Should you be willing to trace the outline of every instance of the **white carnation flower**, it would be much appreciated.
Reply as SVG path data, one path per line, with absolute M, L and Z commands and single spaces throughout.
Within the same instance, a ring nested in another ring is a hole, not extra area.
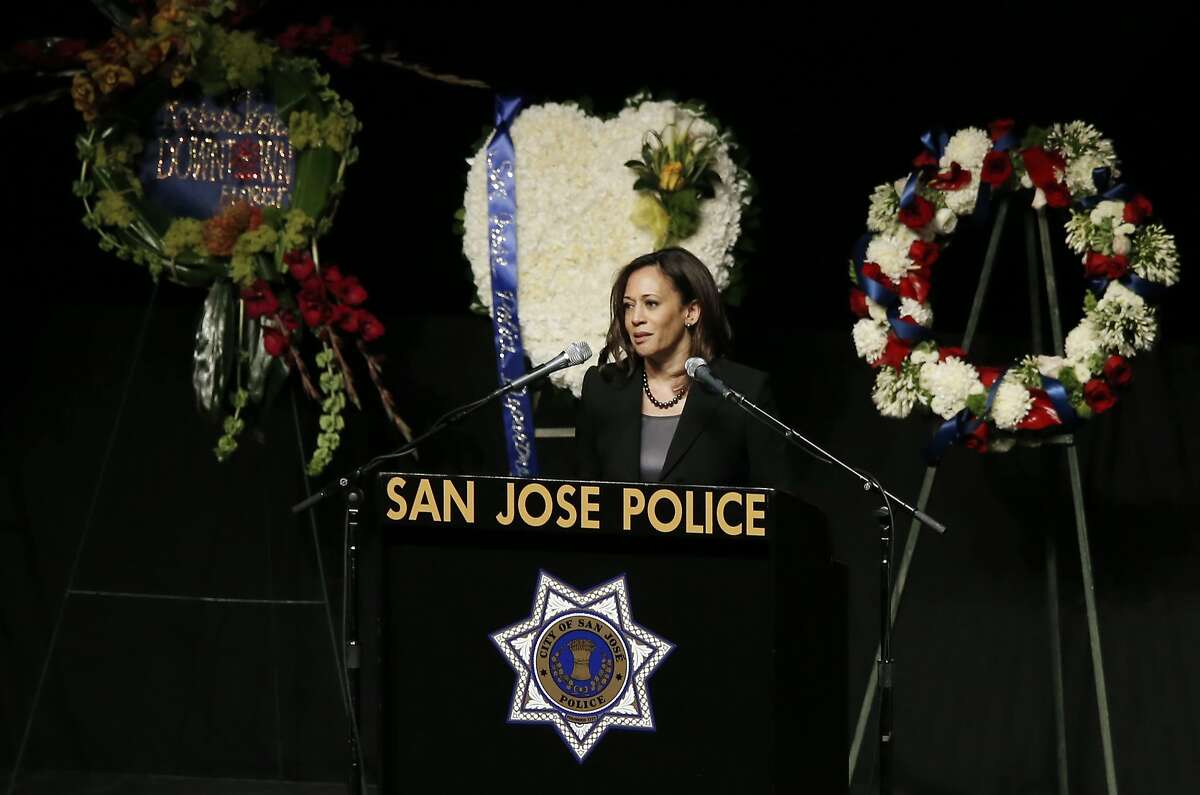
M 933 321 L 933 313 L 931 307 L 926 303 L 922 303 L 910 298 L 902 297 L 899 312 L 900 316 L 910 316 L 917 323 L 926 328 L 930 327 Z
M 980 394 L 985 391 L 975 368 L 957 357 L 951 357 L 939 363 L 923 365 L 920 372 L 920 387 L 932 395 L 930 406 L 934 412 L 945 419 L 949 419 L 965 408 L 967 398 L 973 394 Z
M 1094 170 L 1107 164 L 1097 155 L 1088 153 L 1073 159 L 1069 162 L 1065 176 L 1068 189 L 1073 197 L 1093 196 L 1097 193 L 1093 175 Z
M 1032 396 L 1026 388 L 1014 379 L 1005 378 L 997 389 L 992 403 L 991 412 L 992 417 L 998 427 L 1005 430 L 1013 430 L 1026 415 L 1033 404 Z
M 875 362 L 883 353 L 887 343 L 888 324 L 868 318 L 862 318 L 856 322 L 852 331 L 855 348 L 858 356 L 869 362 Z
M 868 316 L 873 320 L 887 322 L 887 311 L 885 307 L 877 303 L 867 295 L 866 298 L 866 303 L 868 311 Z
M 1120 222 L 1123 221 L 1125 202 L 1113 200 L 1106 200 L 1098 203 L 1092 210 L 1089 215 L 1089 219 L 1092 224 L 1098 225 L 1102 224 L 1109 219 L 1116 219 Z
M 878 264 L 885 275 L 894 281 L 899 281 L 910 271 L 919 267 L 909 256 L 909 251 L 913 242 L 919 239 L 919 236 L 907 227 L 900 225 L 891 234 L 875 235 L 867 246 L 866 261 Z
M 1098 354 L 1102 352 L 1101 341 L 1092 317 L 1087 315 L 1067 336 L 1065 342 L 1066 359 L 1077 362 L 1089 362 Z
M 986 132 L 978 128 L 968 127 L 957 131 L 949 140 L 939 164 L 942 169 L 948 169 L 952 162 L 957 162 L 962 168 L 971 170 L 973 174 L 977 174 L 986 156 L 992 147 L 992 142 Z
M 949 191 L 944 192 L 947 208 L 958 216 L 971 215 L 974 211 L 977 202 L 980 183 L 977 170 L 972 170 L 970 183 L 959 190 Z
M 917 347 L 913 350 L 909 357 L 910 361 L 915 365 L 919 366 L 931 363 L 936 363 L 940 357 L 936 347 L 926 348 Z
M 1038 371 L 1043 376 L 1061 380 L 1063 369 L 1070 369 L 1075 377 L 1081 384 L 1090 379 L 1091 373 L 1087 365 L 1082 362 L 1062 357 L 1041 355 L 1036 357 Z

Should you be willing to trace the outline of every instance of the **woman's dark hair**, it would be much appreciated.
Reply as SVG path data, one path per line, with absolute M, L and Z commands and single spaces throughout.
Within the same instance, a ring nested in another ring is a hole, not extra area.
M 628 281 L 634 272 L 644 267 L 658 266 L 680 294 L 684 306 L 698 300 L 701 311 L 699 322 L 688 330 L 691 341 L 691 354 L 712 360 L 727 353 L 731 343 L 732 333 L 721 302 L 717 286 L 708 268 L 695 256 L 683 248 L 672 247 L 638 257 L 621 269 L 618 273 L 611 292 L 610 303 L 611 319 L 604 346 L 599 355 L 599 364 L 603 365 L 610 359 L 627 375 L 631 375 L 639 358 L 635 352 L 624 323 L 624 296 Z

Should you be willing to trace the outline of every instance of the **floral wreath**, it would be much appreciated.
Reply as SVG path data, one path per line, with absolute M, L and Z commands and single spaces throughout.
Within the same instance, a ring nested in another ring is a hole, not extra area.
M 358 158 L 351 139 L 360 128 L 351 105 L 329 87 L 329 78 L 314 60 L 285 54 L 288 49 L 329 39 L 331 59 L 344 64 L 354 43 L 328 26 L 292 26 L 276 44 L 260 40 L 252 31 L 230 30 L 220 20 L 236 8 L 232 0 L 160 0 L 101 45 L 80 54 L 84 69 L 75 74 L 70 94 L 88 126 L 76 141 L 82 169 L 73 189 L 85 205 L 84 225 L 98 233 L 102 249 L 146 267 L 153 278 L 210 289 L 197 339 L 194 381 L 200 408 L 225 418 L 215 454 L 222 461 L 235 451 L 246 405 L 259 402 L 294 367 L 307 395 L 322 405 L 321 432 L 307 471 L 321 473 L 339 444 L 347 400 L 361 407 L 345 354 L 353 337 L 390 419 L 408 433 L 380 376 L 380 361 L 365 345 L 384 334 L 382 323 L 362 306 L 368 295 L 356 277 L 344 275 L 336 265 L 321 265 L 316 240 L 329 231 L 343 185 L 344 169 Z M 306 327 L 319 344 L 317 385 L 297 349 Z
M 1130 358 L 1152 347 L 1157 335 L 1156 301 L 1179 279 L 1179 260 L 1173 237 L 1153 217 L 1150 200 L 1118 181 L 1121 171 L 1112 143 L 1093 126 L 1081 121 L 1029 129 L 1019 143 L 1009 119 L 990 124 L 988 132 L 970 126 L 952 134 L 927 132 L 910 177 L 874 188 L 867 220 L 869 232 L 860 239 L 851 261 L 850 309 L 859 318 L 852 329 L 856 353 L 879 371 L 871 395 L 881 415 L 903 419 L 919 404 L 944 420 L 926 454 L 934 462 L 956 441 L 981 452 L 1009 450 L 1018 440 L 1036 443 L 1039 433 L 1068 430 L 1095 414 L 1107 411 L 1117 400 L 1115 389 L 1128 385 L 1132 377 Z M 1065 338 L 1065 356 L 1029 355 L 1005 367 L 972 366 L 961 349 L 938 346 L 932 338 L 933 313 L 930 302 L 933 268 L 962 216 L 986 213 L 994 196 L 1033 188 L 1032 206 L 1069 210 L 1065 242 L 1082 260 L 1087 289 L 1082 320 Z
M 700 104 L 652 100 L 644 93 L 628 99 L 623 110 L 607 118 L 590 114 L 576 104 L 546 103 L 525 108 L 510 126 L 516 154 L 517 235 L 521 332 L 526 350 L 534 363 L 548 360 L 560 352 L 565 341 L 586 340 L 594 350 L 602 349 L 609 318 L 608 298 L 616 271 L 635 257 L 667 245 L 683 245 L 708 265 L 727 300 L 734 303 L 740 286 L 739 239 L 748 220 L 753 186 L 732 135 L 717 124 Z M 486 142 L 471 159 L 459 228 L 477 291 L 476 309 L 487 314 L 493 309 L 489 252 Z M 584 368 L 568 368 L 551 375 L 551 381 L 580 395 Z

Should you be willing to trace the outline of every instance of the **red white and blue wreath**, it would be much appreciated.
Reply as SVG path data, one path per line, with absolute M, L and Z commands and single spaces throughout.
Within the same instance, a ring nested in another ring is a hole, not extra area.
M 952 135 L 931 132 L 922 137 L 924 146 L 909 177 L 876 187 L 871 197 L 866 233 L 856 245 L 851 264 L 851 309 L 859 318 L 852 329 L 856 353 L 878 370 L 871 397 L 884 417 L 906 418 L 919 404 L 945 420 L 926 453 L 935 461 L 955 441 L 982 452 L 1009 450 L 1019 437 L 1066 431 L 1117 402 L 1116 391 L 1131 381 L 1130 358 L 1153 347 L 1157 334 L 1156 304 L 1165 288 L 1179 280 L 1179 260 L 1173 236 L 1153 218 L 1152 202 L 1119 180 L 1119 162 L 1112 143 L 1090 124 L 1079 121 L 1028 130 L 1019 141 L 1009 119 L 982 128 L 963 128 Z M 988 212 L 988 204 L 999 194 L 1033 188 L 1033 207 L 1067 209 L 1066 244 L 1081 257 L 1087 288 L 1082 319 L 1065 339 L 1065 356 L 1028 355 L 1003 367 L 970 364 L 961 348 L 939 347 L 932 337 L 933 313 L 930 302 L 935 264 L 962 217 Z

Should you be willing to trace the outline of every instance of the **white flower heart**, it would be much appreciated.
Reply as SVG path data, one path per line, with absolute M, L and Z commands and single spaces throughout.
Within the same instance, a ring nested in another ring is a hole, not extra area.
M 550 103 L 525 109 L 510 127 L 516 155 L 514 167 L 517 210 L 519 313 L 525 350 L 535 365 L 551 359 L 572 341 L 583 340 L 599 352 L 610 321 L 609 297 L 615 272 L 633 259 L 653 250 L 653 233 L 635 226 L 631 219 L 639 194 L 632 189 L 636 177 L 624 162 L 639 159 L 645 135 L 676 123 L 700 135 L 715 134 L 715 127 L 672 102 L 645 102 L 606 121 L 590 116 L 573 105 Z M 680 243 L 709 266 L 720 289 L 727 286 L 733 261 L 732 251 L 738 238 L 746 187 L 729 153 L 729 145 L 722 143 L 717 150 L 715 169 L 722 180 L 713 199 L 701 203 L 701 223 L 697 233 Z M 481 302 L 490 310 L 492 297 L 488 237 L 486 146 L 472 158 L 464 201 L 464 252 L 470 262 Z M 580 395 L 585 367 L 571 367 L 550 376 L 553 382 Z

